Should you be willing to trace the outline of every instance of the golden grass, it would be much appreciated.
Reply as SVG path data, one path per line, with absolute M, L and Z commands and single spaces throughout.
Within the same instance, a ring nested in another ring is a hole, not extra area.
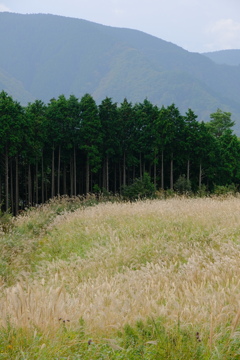
M 107 334 L 116 329 L 120 329 L 127 323 L 134 324 L 137 320 L 149 317 L 162 317 L 168 327 L 179 322 L 184 326 L 192 326 L 199 330 L 209 334 L 210 346 L 221 329 L 228 327 L 233 336 L 239 324 L 240 318 L 240 219 L 240 199 L 232 197 L 224 200 L 207 198 L 203 199 L 191 199 L 179 198 L 131 203 L 114 204 L 106 203 L 57 216 L 40 237 L 43 249 L 42 260 L 33 274 L 23 273 L 15 285 L 7 288 L 3 288 L 0 300 L 1 316 L 0 325 L 4 326 L 9 319 L 17 327 L 37 327 L 47 331 L 57 329 L 64 318 L 66 326 L 73 327 L 79 326 L 79 319 L 84 319 L 88 334 Z M 48 252 L 55 244 L 58 249 L 69 246 L 69 257 L 45 260 Z M 24 222 L 23 218 L 16 221 Z

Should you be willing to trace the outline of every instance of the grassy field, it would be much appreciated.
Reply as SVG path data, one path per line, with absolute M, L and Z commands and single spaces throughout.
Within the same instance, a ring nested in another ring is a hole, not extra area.
M 40 359 L 44 360 L 57 359 L 172 359 L 177 360 L 240 359 L 240 199 L 236 197 L 217 198 L 177 198 L 129 203 L 101 203 L 95 206 L 83 206 L 80 201 L 61 200 L 30 210 L 17 218 L 2 222 L 0 266 L 0 312 L 0 359 Z

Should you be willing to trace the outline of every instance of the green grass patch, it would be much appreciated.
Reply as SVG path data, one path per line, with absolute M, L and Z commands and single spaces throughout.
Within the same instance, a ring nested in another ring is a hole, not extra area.
M 160 359 L 199 360 L 211 360 L 224 359 L 228 360 L 239 359 L 239 347 L 240 343 L 236 336 L 231 337 L 229 333 L 221 333 L 211 342 L 209 333 L 200 330 L 191 326 L 183 327 L 179 324 L 171 328 L 166 327 L 163 319 L 148 319 L 146 322 L 138 321 L 133 325 L 126 324 L 122 330 L 112 334 L 112 338 L 98 337 L 91 337 L 91 334 L 86 334 L 84 326 L 84 322 L 80 319 L 79 327 L 73 330 L 67 322 L 61 319 L 58 328 L 54 333 L 49 331 L 47 334 L 34 327 L 32 330 L 20 329 L 16 329 L 9 324 L 5 329 L 0 329 L 0 342 L 1 346 L 0 355 L 0 359 L 30 360 L 35 359 L 41 360 L 64 359 L 82 359 L 86 360 L 109 359 L 124 359 L 133 360 L 137 359 L 150 360 Z

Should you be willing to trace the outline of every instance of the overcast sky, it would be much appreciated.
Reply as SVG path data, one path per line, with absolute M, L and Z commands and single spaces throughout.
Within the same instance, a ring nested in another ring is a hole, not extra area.
M 240 0 L 0 0 L 0 11 L 7 11 L 19 13 L 47 13 L 60 15 L 88 20 L 102 24 L 118 27 L 123 27 L 140 30 L 176 44 L 187 50 L 199 52 L 220 50 L 225 49 L 240 49 Z

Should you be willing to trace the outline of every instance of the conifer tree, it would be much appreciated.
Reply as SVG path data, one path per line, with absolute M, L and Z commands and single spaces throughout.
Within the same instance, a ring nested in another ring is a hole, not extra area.
M 112 160 L 112 164 L 116 156 L 119 151 L 119 137 L 117 136 L 118 116 L 119 115 L 117 107 L 117 103 L 113 103 L 111 98 L 106 97 L 99 106 L 99 115 L 101 124 L 102 136 L 102 145 L 103 167 L 103 188 L 109 192 L 109 161 Z
M 22 143 L 22 140 L 24 132 L 24 120 L 23 109 L 19 103 L 13 100 L 14 99 L 5 92 L 3 90 L 0 94 L 0 149 L 3 156 L 4 169 L 5 181 L 4 193 L 5 211 L 9 211 L 9 199 L 11 199 L 12 211 L 14 212 L 13 205 L 14 207 L 13 190 L 13 171 L 11 171 L 11 189 L 9 189 L 9 161 L 17 155 Z M 15 203 L 18 202 L 18 169 L 16 164 L 15 181 L 16 187 L 15 187 L 17 195 L 17 201 L 15 198 Z
M 86 158 L 86 168 L 85 179 L 86 181 L 85 192 L 89 194 L 90 186 L 90 171 L 95 174 L 99 169 L 101 161 L 100 151 L 102 142 L 101 123 L 99 117 L 98 108 L 93 98 L 90 94 L 85 94 L 80 101 L 80 117 L 81 121 L 80 134 L 80 141 L 79 145 L 81 150 L 83 150 Z

